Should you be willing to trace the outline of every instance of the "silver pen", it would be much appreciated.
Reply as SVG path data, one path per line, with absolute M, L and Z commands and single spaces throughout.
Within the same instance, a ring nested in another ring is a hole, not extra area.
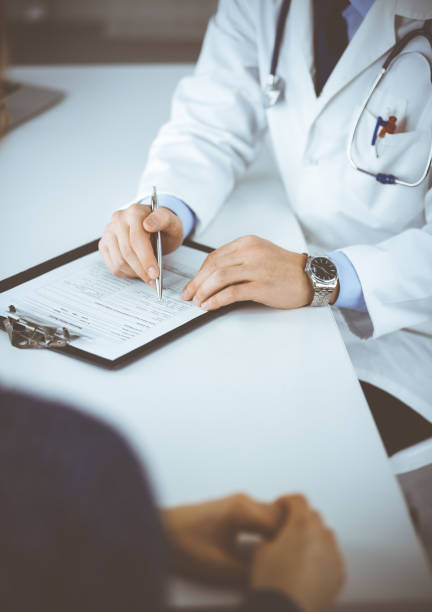
M 157 294 L 160 301 L 162 299 L 163 283 L 162 255 L 161 233 L 157 231 L 156 238 L 156 247 L 155 247 L 158 266 L 159 268 L 159 276 L 156 280 L 156 284 Z M 159 207 L 156 189 L 154 185 L 151 201 L 151 206 L 152 212 L 156 211 Z

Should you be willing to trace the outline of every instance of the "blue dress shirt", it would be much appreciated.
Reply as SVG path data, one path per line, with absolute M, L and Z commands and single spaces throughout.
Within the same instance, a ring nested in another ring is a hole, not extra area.
M 338 298 L 334 305 L 335 306 L 348 309 L 367 312 L 367 310 L 360 281 L 356 271 L 350 260 L 343 252 L 336 251 L 329 254 L 337 269 L 339 278 L 340 288 Z M 186 203 L 179 199 L 169 194 L 159 194 L 159 205 L 171 209 L 181 220 L 183 224 L 184 234 L 186 238 L 193 230 L 196 224 L 196 216 Z M 368 11 L 375 0 L 350 0 L 350 5 L 341 13 L 347 24 L 348 41 L 352 39 Z M 146 198 L 141 202 L 149 204 L 151 198 Z
M 350 3 L 342 13 L 342 15 L 346 22 L 347 26 L 348 40 L 350 41 L 353 37 L 367 13 L 371 7 L 375 0 L 350 0 Z

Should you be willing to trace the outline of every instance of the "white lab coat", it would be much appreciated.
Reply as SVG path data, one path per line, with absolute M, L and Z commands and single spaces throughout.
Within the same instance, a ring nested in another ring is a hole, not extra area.
M 303 229 L 311 251 L 341 249 L 349 256 L 360 278 L 369 314 L 333 309 L 358 376 L 399 397 L 432 421 L 432 338 L 423 334 L 432 334 L 432 207 L 431 174 L 418 188 L 384 185 L 350 167 L 346 155 L 346 144 L 354 116 L 392 45 L 404 34 L 432 17 L 431 0 L 376 0 L 328 80 L 318 99 L 313 87 L 313 25 L 311 0 L 292 0 L 280 54 L 278 73 L 285 81 L 285 98 L 269 110 L 263 108 L 261 88 L 268 74 L 280 0 L 221 0 L 216 16 L 211 20 L 195 73 L 179 83 L 173 103 L 171 120 L 162 128 L 151 149 L 140 187 L 140 195 L 149 193 L 154 183 L 160 191 L 173 194 L 184 200 L 196 212 L 201 228 L 207 224 L 227 197 L 239 177 L 255 157 L 264 135 L 269 132 L 277 163 L 291 205 Z M 374 97 L 360 124 L 353 152 L 358 164 L 377 171 L 391 172 L 409 180 L 417 178 L 424 168 L 431 140 L 432 112 L 429 64 L 416 55 L 398 60 Z M 376 115 L 396 112 L 404 131 L 381 139 L 377 151 L 369 145 Z M 407 48 L 420 50 L 432 61 L 431 49 L 425 41 L 418 39 Z

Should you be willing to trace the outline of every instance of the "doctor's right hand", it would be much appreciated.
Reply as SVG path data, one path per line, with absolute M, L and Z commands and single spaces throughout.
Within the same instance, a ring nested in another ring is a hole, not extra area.
M 163 254 L 166 254 L 173 251 L 181 245 L 184 235 L 182 222 L 176 214 L 166 207 L 160 207 L 152 213 L 150 205 L 134 203 L 126 209 L 117 211 L 113 214 L 110 222 L 106 227 L 103 236 L 99 242 L 99 250 L 106 265 L 113 274 L 117 276 L 131 278 L 139 277 L 144 281 L 154 286 L 155 279 L 159 277 L 159 270 L 152 244 L 151 235 L 159 231 L 161 232 Z

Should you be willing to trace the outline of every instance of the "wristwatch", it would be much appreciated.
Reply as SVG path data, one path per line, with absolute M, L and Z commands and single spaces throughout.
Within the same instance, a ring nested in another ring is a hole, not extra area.
M 327 257 L 323 256 L 314 257 L 309 255 L 306 260 L 305 271 L 311 281 L 314 293 L 310 306 L 328 306 L 332 293 L 337 286 L 338 280 L 338 276 L 336 267 L 332 261 Z

